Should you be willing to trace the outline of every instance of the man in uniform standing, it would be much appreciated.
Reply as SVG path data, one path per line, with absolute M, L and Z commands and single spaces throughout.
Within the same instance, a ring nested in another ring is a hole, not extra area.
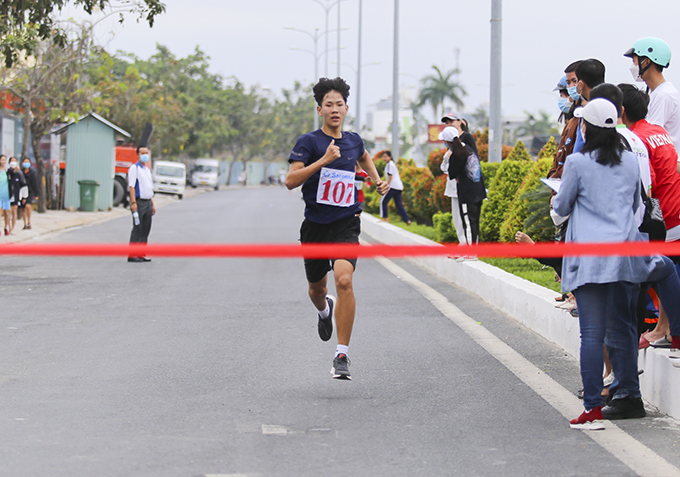
M 364 148 L 363 141 L 357 133 L 342 131 L 343 122 L 348 110 L 347 100 L 350 88 L 342 78 L 321 78 L 313 89 L 318 113 L 323 119 L 322 127 L 299 138 L 289 158 L 290 166 L 286 182 L 287 189 L 293 189 L 301 185 L 305 208 L 305 217 L 300 232 L 300 242 L 305 243 L 358 243 L 360 231 L 360 209 L 356 199 L 354 180 L 357 160 L 376 185 L 378 192 L 383 195 L 388 191 L 389 185 L 381 180 L 373 162 Z M 321 339 L 326 342 L 331 338 L 333 330 L 332 320 L 334 307 L 338 342 L 331 372 L 333 379 L 351 379 L 347 354 L 354 320 L 356 307 L 352 282 L 357 260 L 353 257 L 304 261 L 310 299 L 318 311 L 318 332 Z M 327 274 L 333 269 L 338 298 L 328 295 Z
M 139 146 L 137 149 L 138 161 L 129 168 L 128 173 L 128 181 L 130 201 L 130 207 L 133 217 L 133 227 L 130 238 L 130 244 L 141 243 L 146 244 L 151 229 L 152 217 L 155 213 L 155 208 L 153 202 L 153 181 L 150 166 L 150 150 L 145 146 Z M 143 255 L 139 256 L 128 256 L 128 262 L 149 262 L 151 260 Z

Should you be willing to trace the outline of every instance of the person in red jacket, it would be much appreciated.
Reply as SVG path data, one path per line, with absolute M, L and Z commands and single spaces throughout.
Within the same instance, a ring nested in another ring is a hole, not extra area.
M 648 111 L 649 95 L 630 84 L 618 84 L 623 94 L 623 111 L 622 120 L 624 124 L 640 138 L 648 149 L 652 182 L 651 195 L 659 200 L 667 230 L 666 242 L 680 240 L 680 175 L 677 171 L 678 154 L 670 135 L 663 127 L 649 123 L 645 118 Z M 655 329 L 640 338 L 641 347 L 649 346 L 671 348 L 670 328 L 667 316 L 661 307 L 658 322 Z M 677 269 L 680 262 L 680 256 L 670 257 L 675 263 Z

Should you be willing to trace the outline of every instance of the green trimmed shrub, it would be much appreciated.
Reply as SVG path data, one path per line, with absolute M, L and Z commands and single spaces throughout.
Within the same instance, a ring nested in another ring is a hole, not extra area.
M 489 191 L 487 200 L 483 203 L 480 222 L 480 240 L 490 242 L 497 242 L 500 238 L 500 227 L 509 211 L 511 203 L 527 172 L 533 163 L 523 143 L 519 140 L 513 151 L 506 160 L 502 162 L 492 182 L 488 185 Z
M 485 185 L 488 189 L 494 178 L 501 164 L 502 163 L 496 163 L 480 162 L 481 168 L 484 179 Z
M 432 190 L 428 200 L 430 204 L 435 212 L 451 212 L 451 198 L 444 195 L 448 180 L 448 178 L 445 174 L 435 177 L 432 187 Z
M 540 178 L 545 177 L 552 165 L 553 161 L 553 157 L 544 157 L 532 164 L 521 185 L 513 198 L 507 214 L 500 228 L 500 242 L 514 242 L 516 232 L 524 229 L 524 223 L 528 215 L 527 202 L 523 197 L 528 191 L 536 187 L 540 183 Z
M 452 223 L 452 214 L 449 212 L 437 212 L 432 216 L 433 226 L 435 233 L 436 241 L 439 243 L 455 243 L 459 241 Z
M 540 183 L 523 195 L 523 199 L 527 202 L 527 217 L 524 223 L 524 231 L 536 242 L 549 242 L 554 240 L 556 228 L 549 214 L 550 210 L 549 202 L 553 192 L 544 184 Z

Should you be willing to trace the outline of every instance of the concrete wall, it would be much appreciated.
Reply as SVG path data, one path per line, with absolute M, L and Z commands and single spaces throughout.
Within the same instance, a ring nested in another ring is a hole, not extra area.
M 557 293 L 480 261 L 468 261 L 458 262 L 443 256 L 430 257 L 416 257 L 411 260 L 440 277 L 475 294 L 550 341 L 560 346 L 578 360 L 580 344 L 580 333 L 578 320 L 565 311 L 555 308 L 554 298 Z M 644 400 L 664 412 L 680 420 L 680 369 L 673 367 L 667 350 L 649 348 L 639 353 L 639 368 L 645 370 L 639 379 Z M 395 245 L 405 244 L 441 246 L 437 243 L 387 223 L 367 214 L 362 214 L 362 231 L 381 243 Z

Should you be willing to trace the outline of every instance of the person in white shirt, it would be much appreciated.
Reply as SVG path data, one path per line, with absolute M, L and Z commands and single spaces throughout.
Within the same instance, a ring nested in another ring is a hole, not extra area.
M 403 221 L 408 225 L 411 221 L 403 205 L 402 200 L 403 184 L 401 180 L 397 166 L 392 159 L 392 155 L 390 151 L 385 151 L 381 158 L 386 161 L 385 170 L 386 181 L 389 186 L 389 190 L 385 195 L 381 197 L 380 206 L 380 216 L 384 221 L 388 221 L 388 205 L 390 200 L 394 199 L 395 205 Z
M 647 37 L 636 41 L 632 47 L 624 53 L 624 56 L 629 57 L 634 61 L 630 68 L 633 78 L 638 82 L 644 82 L 647 86 L 650 93 L 650 101 L 646 118 L 648 122 L 661 126 L 669 133 L 676 147 L 680 146 L 680 94 L 671 82 L 665 80 L 662 70 L 670 65 L 671 53 L 669 45 L 663 40 L 651 37 Z
M 150 164 L 150 150 L 144 146 L 137 147 L 138 162 L 129 167 L 128 174 L 128 181 L 130 200 L 130 209 L 133 215 L 133 226 L 130 238 L 130 244 L 139 243 L 146 244 L 151 229 L 152 217 L 155 213 L 155 207 L 153 203 L 153 182 Z M 141 256 L 128 256 L 128 262 L 147 262 L 151 260 L 142 254 Z

